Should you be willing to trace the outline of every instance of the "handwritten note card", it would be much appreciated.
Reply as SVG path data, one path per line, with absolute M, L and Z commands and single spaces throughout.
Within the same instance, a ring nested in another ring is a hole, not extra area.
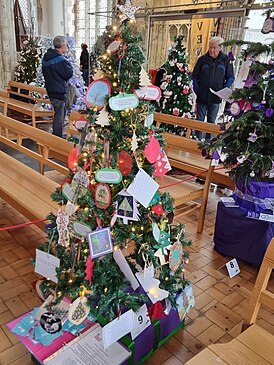
M 130 332 L 134 330 L 134 311 L 130 310 L 120 316 L 120 317 L 115 319 L 103 327 L 102 331 L 104 348 L 105 349 L 109 348 L 112 344 L 119 340 L 122 337 Z
M 56 268 L 59 268 L 60 264 L 60 259 L 46 252 L 36 249 L 36 251 L 35 272 L 53 281 L 53 282 L 58 283 L 58 280 L 56 274 Z
M 159 187 L 159 184 L 154 181 L 143 169 L 140 169 L 131 185 L 128 187 L 127 192 L 130 194 L 140 203 L 146 208 L 147 208 L 150 202 L 154 196 Z

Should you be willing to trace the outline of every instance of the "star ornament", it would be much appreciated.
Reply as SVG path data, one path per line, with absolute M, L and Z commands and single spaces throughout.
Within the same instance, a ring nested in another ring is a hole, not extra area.
M 117 5 L 117 7 L 121 12 L 122 14 L 121 19 L 120 21 L 122 22 L 128 19 L 135 22 L 136 21 L 135 17 L 135 13 L 139 8 L 140 10 L 140 6 L 132 6 L 131 1 L 132 0 L 126 0 L 125 3 L 125 5 Z

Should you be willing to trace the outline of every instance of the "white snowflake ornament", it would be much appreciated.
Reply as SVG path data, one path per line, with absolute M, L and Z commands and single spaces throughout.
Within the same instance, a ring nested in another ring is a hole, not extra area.
M 121 19 L 120 21 L 122 22 L 128 19 L 135 22 L 136 21 L 135 16 L 135 12 L 141 7 L 139 6 L 132 6 L 131 1 L 132 0 L 126 0 L 125 3 L 125 5 L 117 5 L 117 7 L 122 13 Z

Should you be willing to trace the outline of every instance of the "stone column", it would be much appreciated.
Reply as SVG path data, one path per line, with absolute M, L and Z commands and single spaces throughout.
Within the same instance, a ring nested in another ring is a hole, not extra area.
M 13 5 L 13 1 L 0 0 L 0 87 L 2 88 L 6 86 L 9 80 L 11 80 L 13 71 L 16 63 L 16 48 L 15 33 L 14 24 Z

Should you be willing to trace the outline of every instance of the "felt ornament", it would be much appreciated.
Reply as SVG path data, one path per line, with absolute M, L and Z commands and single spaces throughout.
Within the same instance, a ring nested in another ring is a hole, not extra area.
M 161 150 L 160 145 L 157 139 L 151 134 L 150 134 L 149 138 L 150 140 L 146 146 L 145 149 L 145 155 L 147 159 L 150 163 L 154 163 L 157 159 L 160 154 Z
M 169 262 L 169 266 L 172 271 L 177 271 L 181 264 L 183 259 L 183 253 L 182 244 L 178 241 L 177 241 L 170 247 Z
M 163 209 L 162 204 L 157 204 L 159 205 L 156 205 L 151 208 L 154 213 L 159 216 L 163 215 L 164 214 L 164 210 Z
M 68 247 L 70 242 L 68 227 L 69 221 L 69 216 L 63 207 L 62 207 L 58 209 L 56 221 L 58 234 L 59 235 L 58 240 L 58 244 L 62 245 L 60 246 Z
M 68 158 L 68 167 L 73 171 L 75 171 L 79 160 L 78 147 L 74 147 L 70 152 Z
M 91 257 L 92 256 L 88 256 L 86 263 L 86 267 L 85 271 L 84 271 L 86 275 L 84 279 L 89 281 L 89 286 L 93 285 L 92 284 L 92 280 L 94 268 L 94 262 Z
M 170 235 L 168 232 L 164 231 L 160 231 L 160 233 L 157 243 L 158 241 L 159 245 L 155 245 L 152 247 L 159 249 L 161 249 L 163 255 L 167 254 L 167 250 L 171 244 L 171 243 L 170 239 L 169 241 Z
M 108 126 L 110 125 L 108 115 L 108 113 L 105 107 L 99 112 L 99 113 L 96 119 L 96 122 L 94 122 L 98 125 L 99 125 L 103 126 L 101 127 Z
M 148 309 L 148 315 L 151 319 L 153 321 L 161 318 L 165 318 L 166 316 L 164 309 L 160 301 L 159 301 L 154 304 Z
M 140 86 L 145 86 L 143 87 L 151 86 L 152 84 L 149 78 L 148 74 L 142 66 L 140 71 L 139 78 L 139 82 Z
M 166 155 L 164 151 L 161 151 L 157 158 L 156 162 L 153 165 L 155 169 L 155 170 L 153 173 L 154 176 L 163 177 L 171 168 L 168 160 Z
M 117 7 L 121 12 L 122 14 L 120 18 L 120 22 L 122 22 L 128 19 L 135 22 L 136 21 L 135 16 L 135 12 L 141 7 L 139 6 L 134 6 L 132 5 L 130 0 L 126 0 L 124 5 L 117 5 Z
M 111 194 L 110 189 L 108 185 L 104 183 L 99 183 L 98 185 L 97 183 L 94 193 L 94 198 L 96 206 L 101 209 L 106 209 L 109 207 L 111 200 Z
M 118 154 L 118 165 L 119 169 L 123 176 L 127 176 L 130 174 L 132 167 L 132 159 L 130 155 L 125 151 L 123 151 Z

